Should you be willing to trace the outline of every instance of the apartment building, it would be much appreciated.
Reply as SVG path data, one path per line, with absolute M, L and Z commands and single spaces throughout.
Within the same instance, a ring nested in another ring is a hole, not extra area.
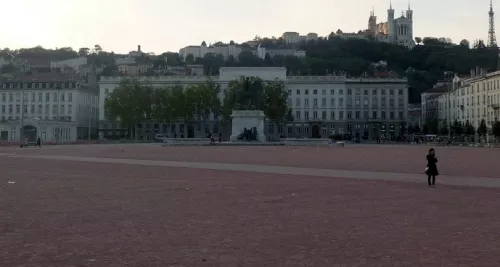
M 32 141 L 39 137 L 46 142 L 70 142 L 80 139 L 88 139 L 89 132 L 95 134 L 97 130 L 98 100 L 98 86 L 87 84 L 80 76 L 58 73 L 47 73 L 32 75 L 19 75 L 6 79 L 0 80 L 0 136 L 2 141 L 15 142 L 19 141 L 22 133 L 28 140 Z
M 186 76 L 140 77 L 139 81 L 145 81 L 155 87 L 163 87 L 171 85 L 187 85 L 205 82 L 208 78 L 220 84 L 222 91 L 220 97 L 222 98 L 229 82 L 242 76 L 254 76 L 266 80 L 273 80 L 278 79 L 286 81 L 289 98 L 288 104 L 292 110 L 294 121 L 290 123 L 276 126 L 272 122 L 266 125 L 266 135 L 274 137 L 280 136 L 289 137 L 326 137 L 332 135 L 340 135 L 359 136 L 368 139 L 374 139 L 382 135 L 390 137 L 396 137 L 402 134 L 402 122 L 407 122 L 408 116 L 408 88 L 406 79 L 398 78 L 349 78 L 342 76 L 286 76 L 286 69 L 281 67 L 257 68 L 248 67 L 232 68 L 220 68 L 220 75 L 212 77 L 194 76 Z M 138 126 L 139 129 L 146 129 L 145 133 L 163 133 L 172 136 L 190 133 L 189 136 L 204 136 L 209 133 L 218 133 L 222 131 L 219 119 L 212 114 L 209 119 L 203 122 L 204 126 L 192 126 L 179 122 L 168 125 L 159 123 L 148 123 Z M 122 77 L 102 77 L 99 84 L 100 92 L 99 113 L 100 129 L 104 135 L 116 135 L 125 130 L 118 123 L 107 120 L 104 112 L 104 103 L 107 95 L 119 86 Z M 225 136 L 231 133 L 222 132 Z M 195 128 L 188 131 L 191 126 Z
M 425 105 L 435 107 L 435 118 L 441 121 L 447 120 L 454 121 L 456 120 L 463 123 L 470 122 L 476 129 L 484 118 L 488 128 L 491 128 L 494 122 L 500 118 L 499 109 L 500 111 L 500 71 L 488 73 L 483 69 L 477 69 L 471 72 L 471 78 L 463 79 L 455 78 L 452 84 L 448 86 L 448 90 L 442 92 L 427 100 Z

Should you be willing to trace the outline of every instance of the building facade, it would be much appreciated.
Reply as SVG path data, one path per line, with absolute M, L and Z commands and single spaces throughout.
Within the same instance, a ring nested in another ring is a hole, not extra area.
M 139 79 L 156 87 L 163 87 L 171 85 L 187 85 L 206 82 L 208 78 L 220 84 L 222 98 L 229 82 L 242 76 L 254 76 L 266 80 L 273 80 L 278 79 L 286 81 L 289 98 L 288 103 L 291 109 L 294 120 L 286 125 L 275 125 L 271 123 L 266 125 L 266 135 L 271 138 L 286 137 L 327 137 L 333 135 L 340 135 L 359 136 L 368 139 L 374 139 L 382 135 L 390 137 L 398 137 L 401 133 L 402 122 L 406 122 L 408 118 L 408 88 L 406 79 L 388 78 L 384 79 L 374 78 L 347 78 L 343 76 L 286 76 L 286 69 L 281 67 L 263 68 L 221 68 L 219 77 L 200 77 L 196 76 L 180 77 L 152 77 L 148 79 L 146 77 Z M 187 133 L 187 127 L 193 127 L 181 122 L 168 125 L 157 123 L 147 123 L 137 128 L 147 130 L 142 134 L 142 138 L 149 134 L 162 133 L 171 136 L 179 136 Z M 205 136 L 209 133 L 215 134 L 223 131 L 218 118 L 211 115 L 209 119 L 203 122 L 203 125 L 191 130 L 191 136 Z M 99 110 L 104 111 L 104 104 L 107 95 L 117 88 L 122 78 L 118 77 L 103 77 L 100 82 L 100 95 Z M 99 116 L 101 130 L 104 136 L 110 136 L 119 135 L 124 129 L 120 127 L 119 123 L 107 120 L 103 111 Z M 223 132 L 225 136 L 231 133 Z
M 282 37 L 286 44 L 294 44 L 306 41 L 307 42 L 308 41 L 317 40 L 318 38 L 318 34 L 316 33 L 309 33 L 306 35 L 301 35 L 297 32 L 286 32 L 282 34 Z
M 401 17 L 395 17 L 395 11 L 392 7 L 392 2 L 387 12 L 387 21 L 385 22 L 377 23 L 377 18 L 374 11 L 372 11 L 369 18 L 368 27 L 368 33 L 372 36 L 377 40 L 383 42 L 389 42 L 398 44 L 412 48 L 415 44 L 413 36 L 413 11 L 409 5 L 407 10 L 402 12 Z
M 39 137 L 45 142 L 70 142 L 80 139 L 87 139 L 89 132 L 97 133 L 98 97 L 98 89 L 97 85 L 90 86 L 76 76 L 57 73 L 49 73 L 33 76 L 19 76 L 0 81 L 0 123 L 1 141 L 6 142 L 18 142 L 21 138 L 21 132 L 30 142 Z
M 485 70 L 477 69 L 471 72 L 471 77 L 466 79 L 461 80 L 456 77 L 451 85 L 448 85 L 448 90 L 433 93 L 432 97 L 423 97 L 429 93 L 422 94 L 422 106 L 427 106 L 427 115 L 430 116 L 429 107 L 433 107 L 434 112 L 433 117 L 441 122 L 445 120 L 448 121 L 457 121 L 463 123 L 469 122 L 477 129 L 483 119 L 490 130 L 494 122 L 500 119 L 500 71 L 488 73 Z

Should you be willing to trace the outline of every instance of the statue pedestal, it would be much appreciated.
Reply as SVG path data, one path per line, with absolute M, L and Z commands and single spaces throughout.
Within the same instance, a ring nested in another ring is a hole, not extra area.
M 266 140 L 264 133 L 264 126 L 265 116 L 263 111 L 259 110 L 234 110 L 232 113 L 232 130 L 230 138 L 231 142 L 239 141 L 238 138 L 244 131 L 245 129 L 249 130 L 255 127 L 257 132 L 257 141 L 265 142 Z

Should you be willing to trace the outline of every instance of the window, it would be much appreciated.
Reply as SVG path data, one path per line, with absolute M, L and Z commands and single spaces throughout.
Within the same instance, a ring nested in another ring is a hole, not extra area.
M 306 111 L 304 113 L 304 119 L 307 120 L 309 119 L 309 113 L 310 112 Z
M 296 91 L 296 95 L 300 95 L 300 89 L 297 89 Z
M 42 105 L 40 104 L 39 103 L 37 113 L 40 114 L 42 114 Z
M 395 117 L 394 111 L 393 113 L 391 110 L 390 115 L 390 119 L 394 119 Z
M 9 105 L 9 114 L 12 114 L 13 112 L 13 105 Z
M 48 93 L 46 93 L 46 97 L 45 101 L 48 102 L 50 101 L 50 94 Z
M 295 115 L 295 119 L 298 119 L 296 120 L 300 119 L 300 111 L 296 111 Z
M 31 97 L 32 95 L 31 100 L 33 102 L 37 101 L 36 100 L 36 94 L 35 93 L 31 93 Z
M 315 95 L 317 95 L 317 90 L 315 88 L 313 91 L 314 96 Z
M 331 117 L 330 115 L 331 119 L 331 120 L 335 120 L 335 111 L 331 111 Z
M 339 119 L 342 120 L 344 119 L 344 111 L 340 111 L 339 114 Z
M 58 93 L 56 92 L 54 93 L 53 94 L 53 101 L 58 101 Z
M 343 98 L 340 98 L 339 101 L 339 107 L 343 107 Z
M 50 105 L 48 104 L 46 104 L 45 107 L 45 113 L 46 115 L 49 114 L 49 109 Z
M 352 89 L 348 89 L 347 92 L 348 95 L 352 95 Z
M 369 115 L 369 112 L 368 111 L 364 111 L 364 118 L 367 119 L 368 119 Z
M 61 101 L 65 101 L 65 93 L 64 92 L 60 94 L 62 95 L 60 96 L 61 98 L 60 97 Z
M 16 113 L 20 113 L 20 105 L 16 105 Z
M 9 102 L 13 102 L 13 97 L 14 99 L 13 93 L 9 93 Z
M 31 107 L 31 111 L 30 109 L 31 114 L 35 114 L 35 105 L 32 104 Z
M 72 99 L 72 93 L 68 93 L 68 101 L 70 101 L 71 103 Z
M 377 119 L 377 111 L 372 111 L 372 119 Z
M 322 107 L 326 107 L 326 98 L 322 98 Z
M 305 99 L 305 105 L 303 105 L 307 108 L 309 105 L 309 99 Z
M 317 119 L 318 118 L 318 114 L 317 111 L 313 111 L 313 119 Z
M 327 115 L 326 111 L 322 111 L 322 119 L 325 120 L 327 119 L 327 116 L 326 113 Z
M 352 118 L 352 111 L 348 111 L 347 114 L 347 118 L 350 119 Z
M 322 89 L 322 94 L 325 95 L 326 95 L 326 89 Z
M 2 105 L 1 109 L 2 113 L 5 113 L 6 108 L 5 105 Z
M 356 111 L 355 114 L 355 118 L 358 119 L 360 118 L 360 111 Z
M 386 114 L 385 111 L 382 111 L 381 114 L 381 118 L 384 119 L 386 118 Z
M 309 94 L 309 90 L 307 88 L 305 91 L 305 95 L 308 95 Z
M 58 110 L 57 105 L 53 105 L 52 108 L 52 114 L 54 115 L 58 113 Z
M 313 107 L 317 107 L 318 106 L 318 102 L 317 99 L 313 99 Z
M 332 97 L 330 102 L 332 103 L 330 105 L 332 109 L 335 105 L 335 99 L 333 98 Z
M 65 107 L 66 106 L 62 105 L 60 107 L 60 114 L 63 115 L 65 114 Z
M 335 91 L 334 89 L 331 89 L 330 92 L 331 95 L 334 95 Z
M 296 99 L 296 107 L 300 107 L 300 99 Z

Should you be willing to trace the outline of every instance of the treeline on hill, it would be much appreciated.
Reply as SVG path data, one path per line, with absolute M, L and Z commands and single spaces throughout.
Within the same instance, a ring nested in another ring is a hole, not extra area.
M 371 75 L 378 73 L 391 71 L 401 76 L 407 76 L 410 88 L 410 103 L 420 103 L 420 93 L 432 88 L 435 83 L 443 78 L 445 72 L 453 72 L 459 75 L 467 75 L 477 66 L 492 71 L 497 69 L 498 59 L 498 49 L 485 47 L 484 42 L 479 41 L 472 45 L 467 40 L 463 40 L 457 45 L 444 38 L 416 38 L 417 46 L 411 50 L 401 46 L 367 40 L 349 39 L 341 39 L 333 34 L 326 38 L 299 44 L 294 47 L 287 46 L 282 39 L 258 39 L 262 46 L 269 49 L 284 48 L 295 48 L 305 50 L 307 55 L 304 59 L 291 56 L 275 56 L 271 58 L 268 54 L 264 59 L 257 58 L 251 51 L 245 50 L 236 58 L 230 57 L 227 61 L 220 55 L 207 54 L 204 58 L 195 58 L 191 55 L 187 56 L 185 62 L 180 58 L 178 53 L 167 52 L 160 55 L 144 54 L 137 61 L 152 64 L 158 68 L 164 68 L 166 64 L 165 57 L 169 65 L 180 66 L 187 64 L 203 64 L 205 75 L 217 75 L 220 67 L 227 66 L 282 66 L 286 67 L 290 75 L 323 75 L 343 71 L 352 76 Z M 91 49 L 87 48 L 80 48 L 77 52 L 70 48 L 62 48 L 55 50 L 46 50 L 40 47 L 10 51 L 20 58 L 48 58 L 52 60 L 59 60 L 73 58 L 79 55 L 87 55 L 90 63 L 105 67 L 103 75 L 109 74 L 117 70 L 113 60 L 117 56 L 112 52 L 107 52 L 97 45 Z M 381 61 L 387 62 L 387 66 L 373 64 Z M 243 43 L 242 47 L 249 48 L 249 44 Z M 6 53 L 5 49 L 0 52 L 0 56 Z

